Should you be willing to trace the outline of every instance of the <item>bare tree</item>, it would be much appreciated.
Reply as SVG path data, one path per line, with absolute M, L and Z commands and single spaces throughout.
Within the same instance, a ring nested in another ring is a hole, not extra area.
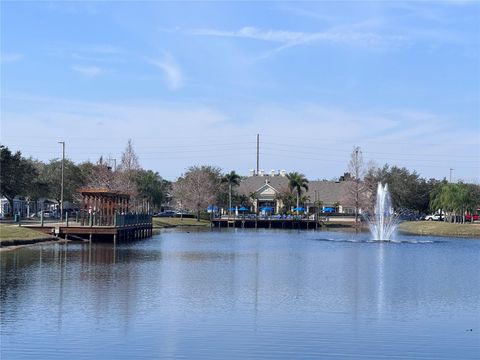
M 79 165 L 80 170 L 85 180 L 86 178 L 85 186 L 93 188 L 99 188 L 114 189 L 114 174 L 109 166 L 103 161 L 103 157 L 100 157 L 96 164 L 89 162 L 85 162 Z
M 365 170 L 361 148 L 356 145 L 353 149 L 348 166 L 348 170 L 349 176 L 342 188 L 342 202 L 344 206 L 354 207 L 355 211 L 355 222 L 358 222 L 359 213 L 361 208 L 367 206 L 368 202 L 367 189 L 363 180 L 365 174 Z
M 140 167 L 138 157 L 135 152 L 133 147 L 133 143 L 131 139 L 129 139 L 127 143 L 126 149 L 124 151 L 122 155 L 121 162 L 119 166 L 119 170 L 126 172 L 135 171 L 140 169 Z
M 122 155 L 121 161 L 115 174 L 113 187 L 117 190 L 123 191 L 130 194 L 132 204 L 134 209 L 136 210 L 138 192 L 135 177 L 138 171 L 141 170 L 138 158 L 133 147 L 133 143 L 131 139 L 129 139 L 126 147 Z
M 199 220 L 201 211 L 214 203 L 217 197 L 221 181 L 221 171 L 217 168 L 209 166 L 191 166 L 184 175 L 177 180 L 173 187 L 174 197 L 181 207 L 185 207 L 190 210 L 195 211 L 197 215 L 197 220 Z

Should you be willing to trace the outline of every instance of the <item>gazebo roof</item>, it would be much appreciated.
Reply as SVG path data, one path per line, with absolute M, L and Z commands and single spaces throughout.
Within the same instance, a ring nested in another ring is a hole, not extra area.
M 106 188 L 82 188 L 78 190 L 82 195 L 89 195 L 93 196 L 94 195 L 98 196 L 111 197 L 119 196 L 120 197 L 125 197 L 129 198 L 130 196 L 131 195 L 125 192 L 114 190 Z

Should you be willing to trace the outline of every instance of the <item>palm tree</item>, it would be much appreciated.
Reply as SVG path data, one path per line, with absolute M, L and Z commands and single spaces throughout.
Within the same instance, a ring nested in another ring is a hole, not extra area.
M 307 190 L 308 192 L 308 184 L 309 182 L 303 174 L 296 172 L 292 172 L 286 175 L 289 181 L 288 187 L 289 186 L 290 191 L 296 190 L 297 202 L 297 214 L 298 216 L 298 212 L 300 197 L 302 192 L 302 188 L 304 188 L 306 192 Z
M 229 188 L 229 216 L 231 211 L 232 205 L 232 190 L 233 186 L 238 186 L 240 183 L 241 178 L 236 172 L 232 170 L 231 172 L 227 174 L 222 178 L 222 182 L 228 184 Z
M 256 211 L 256 213 L 258 213 L 257 204 L 257 194 L 254 190 L 253 192 L 249 193 L 249 199 L 250 199 L 253 206 Z

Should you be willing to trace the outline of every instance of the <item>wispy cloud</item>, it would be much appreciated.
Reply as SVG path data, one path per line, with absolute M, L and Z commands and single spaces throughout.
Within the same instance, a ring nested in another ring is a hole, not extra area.
M 402 41 L 404 37 L 396 35 L 380 35 L 375 33 L 363 32 L 332 30 L 321 32 L 299 32 L 279 30 L 264 30 L 253 27 L 244 27 L 236 31 L 226 31 L 211 29 L 197 29 L 189 32 L 194 35 L 206 36 L 229 37 L 246 38 L 265 41 L 282 43 L 291 46 L 315 42 L 330 42 L 361 46 L 366 45 L 391 43 L 393 41 Z
M 7 54 L 2 54 L 0 57 L 1 63 L 11 63 L 16 62 L 22 59 L 23 57 L 23 55 L 18 53 L 5 53 Z
M 91 45 L 86 45 L 82 47 L 79 48 L 79 50 L 82 50 L 87 52 L 103 54 L 118 54 L 122 52 L 118 47 L 108 44 L 95 44 Z
M 129 56 L 124 50 L 119 47 L 109 44 L 66 44 L 62 43 L 48 46 L 47 51 L 49 55 L 64 58 L 72 58 L 78 60 L 83 60 L 99 62 L 124 62 Z
M 183 74 L 179 66 L 175 60 L 172 55 L 167 53 L 160 59 L 146 59 L 149 63 L 161 69 L 164 73 L 167 86 L 171 91 L 177 90 L 183 86 Z
M 476 0 L 443 0 L 444 3 L 461 6 L 468 5 L 478 4 L 478 1 Z
M 320 32 L 303 32 L 267 29 L 267 30 L 254 27 L 245 27 L 234 31 L 228 31 L 213 29 L 194 29 L 189 32 L 191 35 L 240 38 L 251 39 L 283 44 L 274 50 L 264 54 L 263 58 L 291 47 L 305 44 L 327 42 L 361 47 L 370 46 L 378 46 L 401 42 L 405 40 L 403 36 L 397 35 L 387 35 L 370 32 L 363 32 L 339 28 L 333 28 L 329 30 Z
M 95 77 L 102 74 L 106 72 L 107 71 L 103 69 L 95 66 L 72 66 L 72 69 L 77 72 L 87 77 Z
M 59 149 L 50 149 L 53 139 L 64 138 L 70 143 L 68 156 L 77 161 L 98 158 L 102 153 L 120 154 L 127 139 L 132 138 L 137 140 L 140 159 L 145 167 L 157 170 L 169 179 L 174 179 L 187 167 L 198 161 L 229 169 L 234 168 L 243 173 L 247 172 L 255 158 L 255 134 L 261 133 L 262 166 L 269 170 L 283 168 L 302 171 L 311 178 L 336 177 L 345 171 L 352 145 L 362 146 L 366 160 L 372 160 L 379 164 L 388 163 L 415 169 L 424 176 L 442 178 L 452 162 L 458 176 L 478 183 L 478 161 L 471 149 L 478 149 L 478 128 L 468 129 L 455 126 L 452 116 L 413 109 L 373 109 L 366 111 L 325 106 L 309 103 L 284 104 L 274 103 L 250 108 L 250 121 L 235 121 L 239 114 L 195 102 L 153 102 L 149 101 L 113 103 L 79 101 L 55 98 L 19 97 L 1 97 L 11 104 L 20 104 L 4 111 L 2 125 L 8 147 L 25 150 L 25 154 L 47 160 Z M 109 128 L 111 137 L 120 140 L 112 143 L 101 143 L 93 149 L 84 138 L 95 139 L 104 129 Z M 309 130 L 301 134 L 295 134 L 290 130 L 293 122 L 297 128 Z M 85 125 L 73 134 L 70 128 L 72 123 L 81 123 Z M 164 133 L 165 123 L 157 119 L 169 119 L 169 134 Z M 219 150 L 218 138 L 226 145 Z M 31 139 L 38 139 L 36 145 L 31 147 Z M 38 145 L 46 145 L 42 150 Z

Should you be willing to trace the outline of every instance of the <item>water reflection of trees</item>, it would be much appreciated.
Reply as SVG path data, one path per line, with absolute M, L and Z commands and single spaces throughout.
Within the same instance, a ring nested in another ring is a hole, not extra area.
M 313 315 L 324 313 L 384 315 L 395 313 L 402 309 L 410 313 L 423 310 L 428 304 L 463 304 L 462 296 L 470 296 L 474 301 L 478 293 L 470 289 L 468 283 L 459 280 L 465 269 L 474 269 L 472 261 L 456 269 L 452 265 L 469 256 L 461 248 L 399 244 L 337 243 L 301 239 L 293 241 L 289 237 L 279 236 L 273 239 L 260 233 L 255 237 L 246 237 L 240 233 L 227 240 L 203 241 L 209 235 L 191 235 L 179 240 L 114 245 L 108 244 L 71 243 L 31 247 L 1 255 L 1 314 L 9 313 L 10 320 L 36 297 L 39 304 L 49 304 L 53 317 L 61 328 L 80 315 L 90 322 L 114 322 L 127 330 L 133 319 L 139 316 L 159 320 L 208 313 L 212 315 L 237 311 L 255 316 L 258 312 L 281 313 L 309 312 Z M 480 275 L 469 275 L 474 284 L 479 282 Z
M 138 249 L 128 245 L 115 247 L 110 244 L 87 244 L 70 243 L 36 246 L 2 253 L 0 262 L 1 270 L 0 314 L 8 314 L 10 320 L 15 319 L 19 312 L 32 304 L 32 299 L 39 303 L 47 303 L 60 328 L 66 319 L 70 319 L 73 303 L 87 308 L 84 315 L 99 319 L 116 310 L 125 315 L 124 320 L 127 326 L 136 305 L 135 297 L 140 293 L 139 287 L 145 284 L 139 280 L 142 276 L 142 264 L 157 262 L 161 259 L 161 252 Z

